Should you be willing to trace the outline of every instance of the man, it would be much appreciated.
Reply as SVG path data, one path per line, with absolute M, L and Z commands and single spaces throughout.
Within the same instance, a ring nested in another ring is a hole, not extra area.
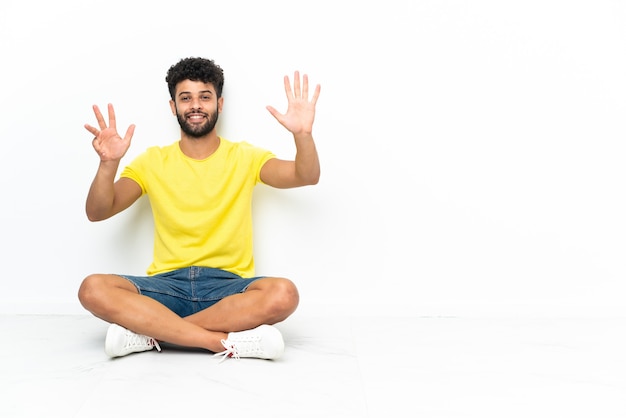
M 283 81 L 289 106 L 283 115 L 269 105 L 267 110 L 293 135 L 296 151 L 295 160 L 281 160 L 268 151 L 244 142 L 231 142 L 216 133 L 216 123 L 223 106 L 222 90 L 224 81 L 223 70 L 210 59 L 192 57 L 182 59 L 168 70 L 166 78 L 171 98 L 170 107 L 181 128 L 181 139 L 168 146 L 149 148 L 125 167 L 116 182 L 115 178 L 121 160 L 129 148 L 135 126 L 130 124 L 123 138 L 118 133 L 113 105 L 108 104 L 108 125 L 97 105 L 93 107 L 98 126 L 84 125 L 93 136 L 93 146 L 101 161 L 86 200 L 86 213 L 90 221 L 105 220 L 128 208 L 144 194 L 149 196 L 155 224 L 154 257 L 145 277 L 109 274 L 94 274 L 85 278 L 79 289 L 79 300 L 88 311 L 111 324 L 106 336 L 105 351 L 111 358 L 160 347 L 158 341 L 189 347 L 203 348 L 224 357 L 250 357 L 273 359 L 282 356 L 284 344 L 281 334 L 273 325 L 284 320 L 296 310 L 299 298 L 296 286 L 287 278 L 254 276 L 252 244 L 251 200 L 253 187 L 260 182 L 276 188 L 290 188 L 317 184 L 320 174 L 320 165 L 312 133 L 316 104 L 320 91 L 318 84 L 309 99 L 308 76 L 294 72 L 293 87 L 287 75 Z

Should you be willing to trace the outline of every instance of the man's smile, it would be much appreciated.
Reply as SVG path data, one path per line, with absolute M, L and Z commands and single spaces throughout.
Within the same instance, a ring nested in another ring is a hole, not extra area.
M 201 122 L 205 120 L 207 116 L 205 114 L 199 113 L 192 113 L 187 116 L 187 120 L 192 123 L 194 123 Z

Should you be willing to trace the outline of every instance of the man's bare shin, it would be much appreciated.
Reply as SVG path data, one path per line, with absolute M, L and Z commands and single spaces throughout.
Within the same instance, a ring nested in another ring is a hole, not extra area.
M 262 324 L 274 324 L 284 320 L 295 311 L 299 302 L 299 295 L 297 289 L 293 283 L 287 279 L 279 278 L 266 278 L 258 280 L 251 284 L 245 292 L 226 297 L 214 305 L 195 314 L 183 318 L 196 325 L 209 330 L 225 332 L 241 331 L 254 328 Z
M 150 336 L 160 341 L 164 341 L 178 345 L 192 347 L 204 348 L 211 351 L 222 351 L 221 339 L 226 338 L 226 334 L 222 332 L 213 332 L 183 319 L 163 305 L 153 299 L 139 294 L 132 284 L 119 276 L 109 275 L 92 275 L 85 279 L 79 291 L 79 299 L 84 307 L 94 315 L 110 323 L 115 323 L 136 333 Z

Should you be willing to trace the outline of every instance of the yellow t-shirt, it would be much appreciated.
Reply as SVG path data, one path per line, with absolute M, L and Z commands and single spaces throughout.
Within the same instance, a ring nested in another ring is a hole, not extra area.
M 271 152 L 243 142 L 236 143 L 220 138 L 220 145 L 212 155 L 203 160 L 195 160 L 184 155 L 180 149 L 178 141 L 168 146 L 149 148 L 123 169 L 121 176 L 138 182 L 143 194 L 148 194 L 154 218 L 154 258 L 146 273 L 151 275 L 189 266 L 200 266 L 218 268 L 229 271 L 244 277 L 252 277 L 254 273 L 253 240 L 251 205 L 253 188 L 260 181 L 260 171 L 265 162 L 276 156 Z

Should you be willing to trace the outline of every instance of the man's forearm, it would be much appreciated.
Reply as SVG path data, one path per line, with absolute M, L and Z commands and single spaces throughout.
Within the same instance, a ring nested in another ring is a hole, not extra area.
M 90 221 L 97 221 L 105 219 L 109 217 L 113 206 L 115 192 L 114 191 L 114 182 L 117 171 L 119 165 L 119 161 L 108 161 L 100 163 L 98 170 L 89 190 L 86 202 L 86 210 L 87 216 Z
M 317 184 L 320 176 L 320 166 L 318 154 L 312 134 L 300 134 L 294 136 L 296 147 L 296 156 L 295 160 L 296 166 L 296 172 L 303 182 L 307 184 Z

